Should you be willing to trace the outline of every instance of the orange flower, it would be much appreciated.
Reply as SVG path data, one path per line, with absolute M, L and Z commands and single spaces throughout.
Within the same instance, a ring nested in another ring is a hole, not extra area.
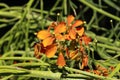
M 60 51 L 57 61 L 56 65 L 57 63 L 57 65 L 62 67 L 66 65 L 66 62 L 62 53 Z
M 71 39 L 76 39 L 76 31 L 74 29 L 70 29 L 69 31 L 69 35 Z
M 80 26 L 83 24 L 83 21 L 79 20 L 77 20 L 73 23 L 72 28 Z
M 83 21 L 79 20 L 76 20 L 72 25 L 73 19 L 74 21 L 74 16 L 70 15 L 67 17 L 68 28 L 69 26 L 69 32 L 68 32 L 71 39 L 76 39 L 76 33 L 80 36 L 82 36 L 84 32 L 84 28 L 83 27 L 79 27 L 83 24 Z
M 65 39 L 65 37 L 61 34 L 55 34 L 55 38 L 60 41 L 64 41 Z
M 53 44 L 55 44 L 55 40 L 59 40 L 63 41 L 64 40 L 64 36 L 63 36 L 60 34 L 66 31 L 66 26 L 64 22 L 62 22 L 58 24 L 56 23 L 55 25 L 49 26 L 48 30 L 42 30 L 37 33 L 37 35 L 38 39 L 42 40 L 41 44 L 44 45 L 39 48 L 44 49 L 44 52 L 48 58 L 50 58 L 54 56 L 57 51 L 57 46 Z M 53 34 L 50 33 L 50 28 L 53 27 L 54 29 Z M 35 52 L 41 52 L 36 50 L 38 49 L 35 49 Z
M 45 53 L 48 58 L 52 58 L 55 54 L 57 51 L 57 46 L 54 44 L 51 45 L 46 47 L 46 49 Z
M 69 15 L 67 18 L 67 22 L 68 26 L 71 26 L 71 24 L 75 18 L 73 15 Z
M 69 59 L 73 60 L 73 59 L 77 61 L 82 61 L 80 68 L 80 69 L 84 69 L 84 67 L 88 66 L 88 57 L 83 46 L 83 42 L 86 44 L 84 45 L 88 45 L 91 40 L 91 38 L 87 37 L 84 33 L 83 21 L 81 20 L 74 20 L 75 18 L 74 16 L 70 15 L 67 18 L 67 23 L 63 22 L 54 22 L 49 26 L 47 30 L 42 30 L 37 33 L 37 37 L 40 41 L 40 43 L 36 44 L 35 49 L 35 55 L 37 58 L 40 57 L 40 53 L 44 53 L 48 58 L 52 58 L 56 53 L 60 51 L 60 53 L 59 53 L 56 65 L 60 66 L 62 67 L 66 65 L 66 61 L 68 60 L 65 61 L 64 56 L 68 58 L 66 59 Z M 64 52 L 66 47 L 67 47 L 66 52 L 65 56 L 61 51 L 63 51 Z
M 35 45 L 35 51 L 34 49 L 35 53 L 35 56 L 38 58 L 40 55 L 40 53 L 45 53 L 48 58 L 50 58 L 54 56 L 57 51 L 57 47 L 54 42 L 55 38 L 56 37 L 53 37 L 51 33 L 47 30 L 42 30 L 38 32 L 37 35 L 38 39 L 41 39 L 43 41 L 40 43 Z
M 41 57 L 41 53 L 45 53 L 48 58 L 50 58 L 54 56 L 57 51 L 57 46 L 54 44 L 52 44 L 46 47 L 44 47 L 42 43 L 39 43 L 35 44 L 34 50 L 35 48 L 34 53 L 34 54 L 36 58 L 40 58 Z
M 78 55 L 78 50 L 74 50 L 76 51 L 73 51 L 69 53 L 69 57 L 71 60 L 76 59 L 77 59 Z
M 98 75 L 101 75 L 101 72 L 98 70 L 93 70 L 94 73 Z
M 74 59 L 75 60 L 79 60 L 80 58 L 79 54 L 78 53 L 78 49 L 74 50 L 68 50 L 68 48 L 66 48 L 66 54 L 67 58 L 73 60 Z
M 62 33 L 65 33 L 67 28 L 66 29 L 66 24 L 63 22 L 61 22 L 57 24 L 54 28 L 54 33 L 56 40 L 63 41 L 65 40 L 64 34 L 63 36 Z
M 46 30 L 42 30 L 37 33 L 37 37 L 38 39 L 42 39 L 42 40 L 50 36 L 51 36 L 50 32 Z
M 65 40 L 71 40 L 70 36 L 68 35 L 70 34 L 66 34 L 63 36 Z
M 87 55 L 83 55 L 82 64 L 80 67 L 80 69 L 84 69 L 84 67 L 88 66 L 88 56 Z
M 56 33 L 54 34 L 62 33 L 66 31 L 66 26 L 64 22 L 59 23 L 57 26 L 56 25 L 54 32 Z
M 36 58 L 40 58 L 41 56 L 41 54 L 40 53 L 45 50 L 41 50 L 42 45 L 39 43 L 35 43 L 34 48 L 34 54 Z
M 83 42 L 84 40 L 85 45 L 86 45 L 90 44 L 88 43 L 91 42 L 91 38 L 84 34 L 82 37 Z
M 78 27 L 77 29 L 76 27 L 76 31 L 80 37 L 81 36 L 82 36 L 84 32 L 84 27 Z
M 38 43 L 35 43 L 34 48 L 34 55 L 37 57 L 39 54 L 41 49 L 40 46 L 42 46 Z
M 43 43 L 44 47 L 46 47 L 52 44 L 54 43 L 52 42 L 56 39 L 53 37 L 46 37 L 48 38 L 44 39 L 42 43 Z
M 44 47 L 46 47 L 52 44 L 55 39 L 56 38 L 52 37 L 52 34 L 47 30 L 42 30 L 38 32 L 37 35 L 38 39 L 43 40 L 42 43 Z

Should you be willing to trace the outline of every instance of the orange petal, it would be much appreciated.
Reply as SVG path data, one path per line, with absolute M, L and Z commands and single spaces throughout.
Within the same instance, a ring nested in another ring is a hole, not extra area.
M 51 36 L 50 32 L 49 32 L 46 30 L 42 30 L 38 32 L 37 35 L 38 39 L 44 39 L 50 36 Z
M 39 43 L 35 43 L 34 48 L 34 54 L 36 58 L 39 58 L 40 54 L 41 46 Z
M 55 34 L 60 33 L 62 33 L 66 31 L 66 26 L 64 22 L 59 23 L 55 28 L 55 32 L 54 30 Z
M 73 23 L 72 28 L 77 27 L 83 24 L 83 21 L 79 20 L 76 20 L 74 24 Z
M 90 44 L 88 43 L 91 42 L 91 38 L 86 35 L 85 35 L 83 36 L 82 37 L 83 42 L 84 40 L 85 45 L 86 45 Z
M 62 41 L 64 41 L 64 36 L 60 34 L 55 34 L 56 39 Z
M 44 42 L 42 42 L 44 47 L 51 45 L 55 39 L 56 38 L 51 37 L 47 37 L 47 38 L 42 41 Z
M 45 53 L 48 58 L 50 58 L 54 56 L 57 50 L 57 46 L 53 44 L 51 45 L 46 47 L 46 52 Z
M 82 36 L 84 32 L 84 27 L 78 27 L 80 28 L 76 28 L 76 32 L 77 32 L 79 36 Z
M 69 54 L 70 54 L 68 50 L 68 48 L 64 49 L 66 50 L 66 54 L 67 58 L 69 58 Z
M 69 53 L 69 58 L 73 60 L 74 59 L 78 56 L 78 50 L 76 50 Z
M 60 52 L 59 56 L 58 57 L 56 65 L 57 63 L 57 65 L 62 67 L 66 65 L 66 62 L 62 53 Z
M 66 34 L 63 36 L 65 40 L 71 40 L 70 36 L 67 34 Z
M 80 69 L 82 69 L 87 66 L 88 66 L 88 56 L 86 55 L 84 55 L 82 60 L 82 64 Z
M 84 66 L 86 67 L 88 64 L 88 56 L 86 54 L 83 59 Z
M 70 38 L 72 39 L 76 39 L 76 31 L 74 29 L 70 29 L 69 34 Z
M 67 18 L 67 22 L 68 26 L 70 26 L 75 17 L 73 15 L 69 15 Z

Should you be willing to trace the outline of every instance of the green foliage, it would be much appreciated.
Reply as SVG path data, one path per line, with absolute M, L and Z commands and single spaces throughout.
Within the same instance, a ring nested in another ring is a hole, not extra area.
M 93 0 L 75 0 L 77 1 L 71 0 L 56 0 L 56 1 L 52 7 L 48 8 L 50 10 L 45 10 L 47 5 L 44 0 L 30 0 L 23 6 L 9 6 L 5 3 L 0 2 L 0 34 L 0 80 L 28 80 L 32 79 L 34 80 L 53 79 L 57 79 L 55 80 L 61 79 L 65 80 L 69 79 L 82 79 L 90 79 L 99 80 L 97 79 L 106 80 L 115 80 L 120 79 L 120 25 L 120 6 L 119 8 L 120 1 L 118 0 L 97 0 L 99 1 Z M 72 67 L 67 67 L 60 69 L 55 65 L 50 64 L 55 62 L 54 58 L 50 63 L 50 61 L 46 59 L 46 58 L 45 54 L 41 59 L 36 59 L 34 56 L 34 43 L 38 42 L 35 35 L 33 34 L 35 33 L 39 30 L 44 29 L 55 20 L 53 20 L 56 16 L 56 20 L 63 20 L 68 14 L 72 14 L 76 16 L 76 19 L 81 19 L 85 21 L 86 34 L 92 38 L 93 42 L 91 42 L 90 47 L 86 49 L 88 49 L 88 54 L 90 51 L 90 57 L 92 61 L 89 65 L 100 65 L 105 67 L 106 68 L 112 66 L 115 68 L 107 77 L 101 76 L 81 70 L 75 69 Z M 57 13 L 61 14 L 58 17 Z M 111 12 L 112 9 L 115 12 Z M 79 74 L 74 74 L 74 73 L 78 73 Z

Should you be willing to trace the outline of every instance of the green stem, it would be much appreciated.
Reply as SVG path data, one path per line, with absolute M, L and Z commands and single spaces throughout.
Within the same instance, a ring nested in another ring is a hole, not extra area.
M 90 30 L 90 27 L 93 21 L 95 20 L 96 12 L 97 11 L 93 10 L 93 15 L 87 26 L 87 30 Z
M 7 12 L 7 11 L 0 11 L 0 16 L 4 16 L 9 18 L 13 18 L 13 17 L 18 18 L 18 19 L 21 18 L 21 16 L 20 17 L 21 13 L 18 13 L 18 12 L 13 12 L 11 11 L 11 12 Z M 11 12 L 12 12 L 12 13 Z
M 109 76 L 109 77 L 113 77 L 115 73 L 119 72 L 120 68 L 120 64 L 117 65 L 117 66 Z
M 15 18 L 11 19 L 7 20 L 9 19 L 0 19 L 0 22 L 8 23 L 18 20 L 18 18 Z
M 26 52 L 21 50 L 18 50 L 14 51 L 10 51 L 6 53 L 3 54 L 2 57 L 6 57 L 11 55 L 18 54 L 22 55 L 26 53 Z M 32 51 L 28 53 L 33 54 L 35 53 Z
M 28 19 L 26 26 L 26 28 L 25 37 L 26 38 L 25 42 L 26 40 L 25 45 L 25 50 L 28 51 L 28 40 L 29 28 L 30 25 L 29 24 L 30 19 Z M 30 8 L 32 5 L 34 1 L 35 0 L 29 0 L 29 3 L 28 1 L 27 6 L 23 15 L 23 20 L 26 16 L 26 15 L 30 13 Z
M 65 67 L 66 70 L 75 72 L 85 75 L 90 76 L 94 78 L 105 80 L 115 80 L 112 78 L 101 76 L 91 73 L 79 70 L 67 67 Z
M 94 10 L 95 10 L 100 13 L 109 17 L 118 21 L 120 21 L 120 18 L 105 11 L 96 7 L 87 1 L 85 0 L 79 0 L 79 1 L 88 6 Z
M 1 7 L 9 8 L 9 6 L 4 3 L 0 3 L 0 7 L 3 6 Z
M 28 51 L 29 47 L 29 40 L 28 35 L 29 37 L 29 31 L 30 21 L 29 18 L 27 22 L 26 23 L 26 27 L 25 25 L 26 29 L 25 32 L 26 30 L 25 35 L 25 48 L 26 54 L 29 50 Z
M 115 4 L 115 3 L 110 0 L 103 0 L 104 2 L 118 11 L 120 11 L 120 7 Z
M 76 78 L 81 79 L 91 79 L 91 77 L 86 75 L 80 74 L 68 74 L 64 77 L 61 78 L 75 78 L 78 79 Z
M 67 15 L 67 0 L 63 0 L 63 4 L 64 14 Z
M 40 0 L 40 4 L 41 16 L 42 20 L 41 18 L 41 25 L 42 29 L 44 29 L 44 25 L 43 16 L 43 9 L 44 5 L 43 4 L 43 0 Z
M 104 44 L 100 43 L 97 43 L 97 46 L 103 47 L 114 50 L 119 51 L 120 51 L 120 48 L 117 48 L 117 47 Z
M 102 37 L 102 36 L 97 36 L 97 35 L 95 35 L 93 32 L 90 31 L 88 31 L 86 33 L 88 36 L 90 36 L 92 39 L 96 39 L 98 42 L 102 42 L 98 44 L 100 46 L 102 47 L 102 44 L 105 48 L 109 48 L 109 49 L 116 50 L 116 51 L 120 51 L 120 49 L 119 48 L 115 46 L 116 44 L 117 43 L 119 45 L 120 42 L 119 41 L 116 41 L 116 43 L 113 43 L 114 40 L 113 39 L 109 39 L 105 37 Z M 103 43 L 103 44 L 102 43 Z
M 52 79 L 59 80 L 60 80 L 62 73 L 55 73 L 48 71 L 43 71 L 31 70 L 30 73 L 30 78 L 31 76 L 35 77 L 44 78 L 51 79 L 54 80 Z M 26 76 L 27 76 L 27 75 L 26 74 Z
M 15 75 L 11 75 L 7 76 L 1 79 L 4 80 L 10 80 L 8 79 L 14 76 Z
M 0 60 L 30 60 L 31 62 L 31 60 L 40 62 L 45 63 L 43 62 L 39 59 L 34 58 L 30 57 L 0 57 Z
M 105 51 L 111 54 L 116 54 L 120 55 L 120 52 L 115 51 L 115 50 L 108 49 Z
M 14 7 L 5 8 L 0 11 L 0 15 L 2 16 L 11 17 L 15 17 L 20 18 L 22 17 L 17 15 L 20 15 L 21 10 L 23 10 L 23 8 L 22 7 L 18 7 L 14 6 Z M 50 15 L 54 15 L 56 14 L 51 12 L 50 14 L 49 12 L 44 10 L 42 11 L 38 9 L 32 8 L 30 9 L 34 12 L 40 13 L 43 12 L 44 14 L 48 14 L 49 13 Z M 11 12 L 8 12 L 9 11 Z M 18 14 L 18 12 L 19 12 L 19 13 Z M 8 15 L 8 13 L 9 13 L 9 14 Z
M 52 13 L 54 11 L 61 0 L 57 0 L 55 4 L 53 6 L 49 12 L 50 13 L 46 15 L 45 18 L 47 18 L 51 12 Z
M 0 74 L 2 75 L 6 74 L 7 75 L 13 74 L 18 76 L 22 76 L 35 77 L 42 78 L 53 79 L 51 80 L 55 79 L 58 80 L 59 79 L 60 80 L 62 73 L 54 73 L 50 71 L 41 71 L 33 70 L 29 70 L 17 67 L 9 66 L 0 66 Z
M 40 4 L 41 16 L 43 19 L 43 8 L 44 4 L 43 6 L 43 0 L 40 0 Z
M 17 67 L 18 66 L 25 67 L 29 66 L 27 67 L 32 67 L 39 66 L 40 68 L 41 64 L 43 66 L 49 66 L 49 64 L 45 63 L 40 63 L 30 62 L 28 63 L 19 63 L 11 65 L 12 66 L 16 66 Z M 32 64 L 32 65 L 31 66 L 31 64 Z

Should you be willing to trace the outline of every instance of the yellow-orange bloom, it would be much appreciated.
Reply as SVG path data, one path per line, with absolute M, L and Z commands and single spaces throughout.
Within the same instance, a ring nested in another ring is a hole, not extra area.
M 42 41 L 44 47 L 46 47 L 52 44 L 54 43 L 52 42 L 56 39 L 53 37 L 48 37 Z
M 57 26 L 56 25 L 54 32 L 56 33 L 54 34 L 62 33 L 66 31 L 66 26 L 64 22 L 59 23 Z
M 57 46 L 54 44 L 51 45 L 46 47 L 46 49 L 45 53 L 48 58 L 50 58 L 54 56 L 57 51 Z
M 84 34 L 82 37 L 83 42 L 84 40 L 85 45 L 86 45 L 90 44 L 88 43 L 91 42 L 91 38 Z
M 38 39 L 42 39 L 42 40 L 50 36 L 51 36 L 50 32 L 46 30 L 42 30 L 37 33 L 37 37 Z
M 60 51 L 57 61 L 56 65 L 57 63 L 57 65 L 62 67 L 66 65 L 66 62 L 62 53 Z
M 67 17 L 68 30 L 69 29 L 68 33 L 71 39 L 76 39 L 76 34 L 79 34 L 77 35 L 82 36 L 84 32 L 84 27 L 80 27 L 83 23 L 83 21 L 79 20 L 75 20 L 75 22 L 74 20 L 74 16 L 70 15 Z M 73 20 L 74 21 L 74 23 L 72 25 Z
M 68 26 L 71 26 L 71 24 L 74 20 L 76 18 L 72 15 L 69 15 L 67 18 L 67 22 Z

